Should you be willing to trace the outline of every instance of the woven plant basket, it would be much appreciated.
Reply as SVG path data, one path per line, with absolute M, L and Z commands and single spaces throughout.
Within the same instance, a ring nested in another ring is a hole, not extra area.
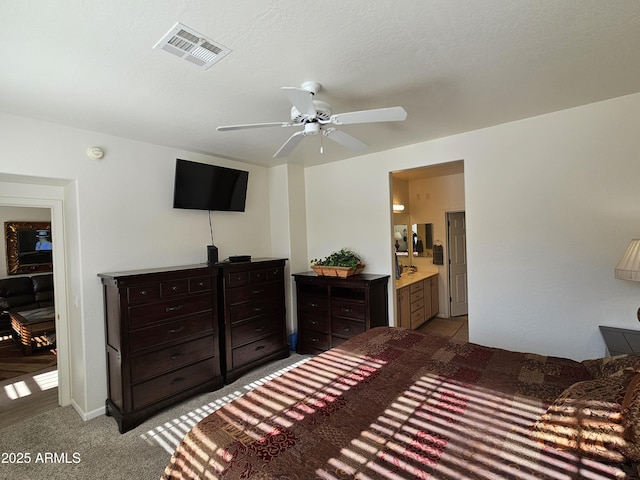
M 355 268 L 348 267 L 330 266 L 318 266 L 316 265 L 311 267 L 314 272 L 319 276 L 339 277 L 344 278 L 351 276 L 356 275 L 362 272 L 365 266 L 362 264 Z

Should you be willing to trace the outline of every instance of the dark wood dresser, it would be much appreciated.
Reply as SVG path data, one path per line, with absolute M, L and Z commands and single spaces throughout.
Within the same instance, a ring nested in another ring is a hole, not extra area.
M 166 268 L 100 274 L 105 297 L 106 343 L 108 385 L 107 413 L 116 419 L 121 433 L 130 430 L 161 409 L 198 393 L 215 390 L 223 385 L 219 348 L 216 277 L 217 269 L 206 265 L 194 265 Z
M 286 340 L 286 320 L 284 274 L 286 259 L 255 259 L 249 262 L 223 263 L 216 264 L 221 270 L 220 281 L 222 330 L 224 334 L 224 352 L 223 367 L 226 382 L 230 383 L 249 370 L 275 359 L 289 357 L 289 351 Z
M 294 274 L 297 296 L 298 336 L 297 352 L 302 353 L 318 353 L 334 347 L 357 334 L 374 327 L 388 325 L 388 298 L 387 287 L 389 275 L 361 274 L 345 278 L 317 276 L 314 272 Z

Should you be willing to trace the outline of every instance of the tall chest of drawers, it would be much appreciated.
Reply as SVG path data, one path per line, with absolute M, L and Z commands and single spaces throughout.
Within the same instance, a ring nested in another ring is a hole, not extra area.
M 286 318 L 284 281 L 285 259 L 255 259 L 249 262 L 223 263 L 216 264 L 221 268 L 220 281 L 222 330 L 224 334 L 224 350 L 223 367 L 226 382 L 230 383 L 249 370 L 267 362 L 280 358 L 286 358 L 289 354 L 286 338 Z
M 219 348 L 216 278 L 217 269 L 204 265 L 195 265 L 167 268 L 100 274 L 105 297 L 105 325 L 108 386 L 107 413 L 116 419 L 121 433 L 133 428 L 161 409 L 198 393 L 214 390 L 223 385 Z
M 298 328 L 298 343 L 297 352 L 302 353 L 318 353 L 336 346 L 359 333 L 374 327 L 388 325 L 388 296 L 387 287 L 389 275 L 362 274 L 345 278 L 317 276 L 314 272 L 293 274 L 296 284 Z

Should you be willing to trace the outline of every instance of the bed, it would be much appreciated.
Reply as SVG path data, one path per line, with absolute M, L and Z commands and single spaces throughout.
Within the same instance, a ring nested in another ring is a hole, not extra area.
M 348 479 L 526 479 L 638 479 L 637 465 L 640 458 L 640 374 L 636 374 L 636 363 L 640 364 L 640 356 L 633 355 L 581 361 L 514 352 L 456 341 L 446 337 L 393 327 L 378 327 L 365 332 L 244 394 L 199 422 L 181 441 L 164 472 L 163 479 Z

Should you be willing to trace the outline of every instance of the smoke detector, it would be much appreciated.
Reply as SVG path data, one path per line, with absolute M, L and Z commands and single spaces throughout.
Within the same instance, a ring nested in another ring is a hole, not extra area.
M 191 28 L 184 25 L 178 22 L 174 26 L 165 36 L 154 45 L 153 49 L 160 49 L 179 57 L 206 70 L 230 53 L 230 49 L 204 36 Z

